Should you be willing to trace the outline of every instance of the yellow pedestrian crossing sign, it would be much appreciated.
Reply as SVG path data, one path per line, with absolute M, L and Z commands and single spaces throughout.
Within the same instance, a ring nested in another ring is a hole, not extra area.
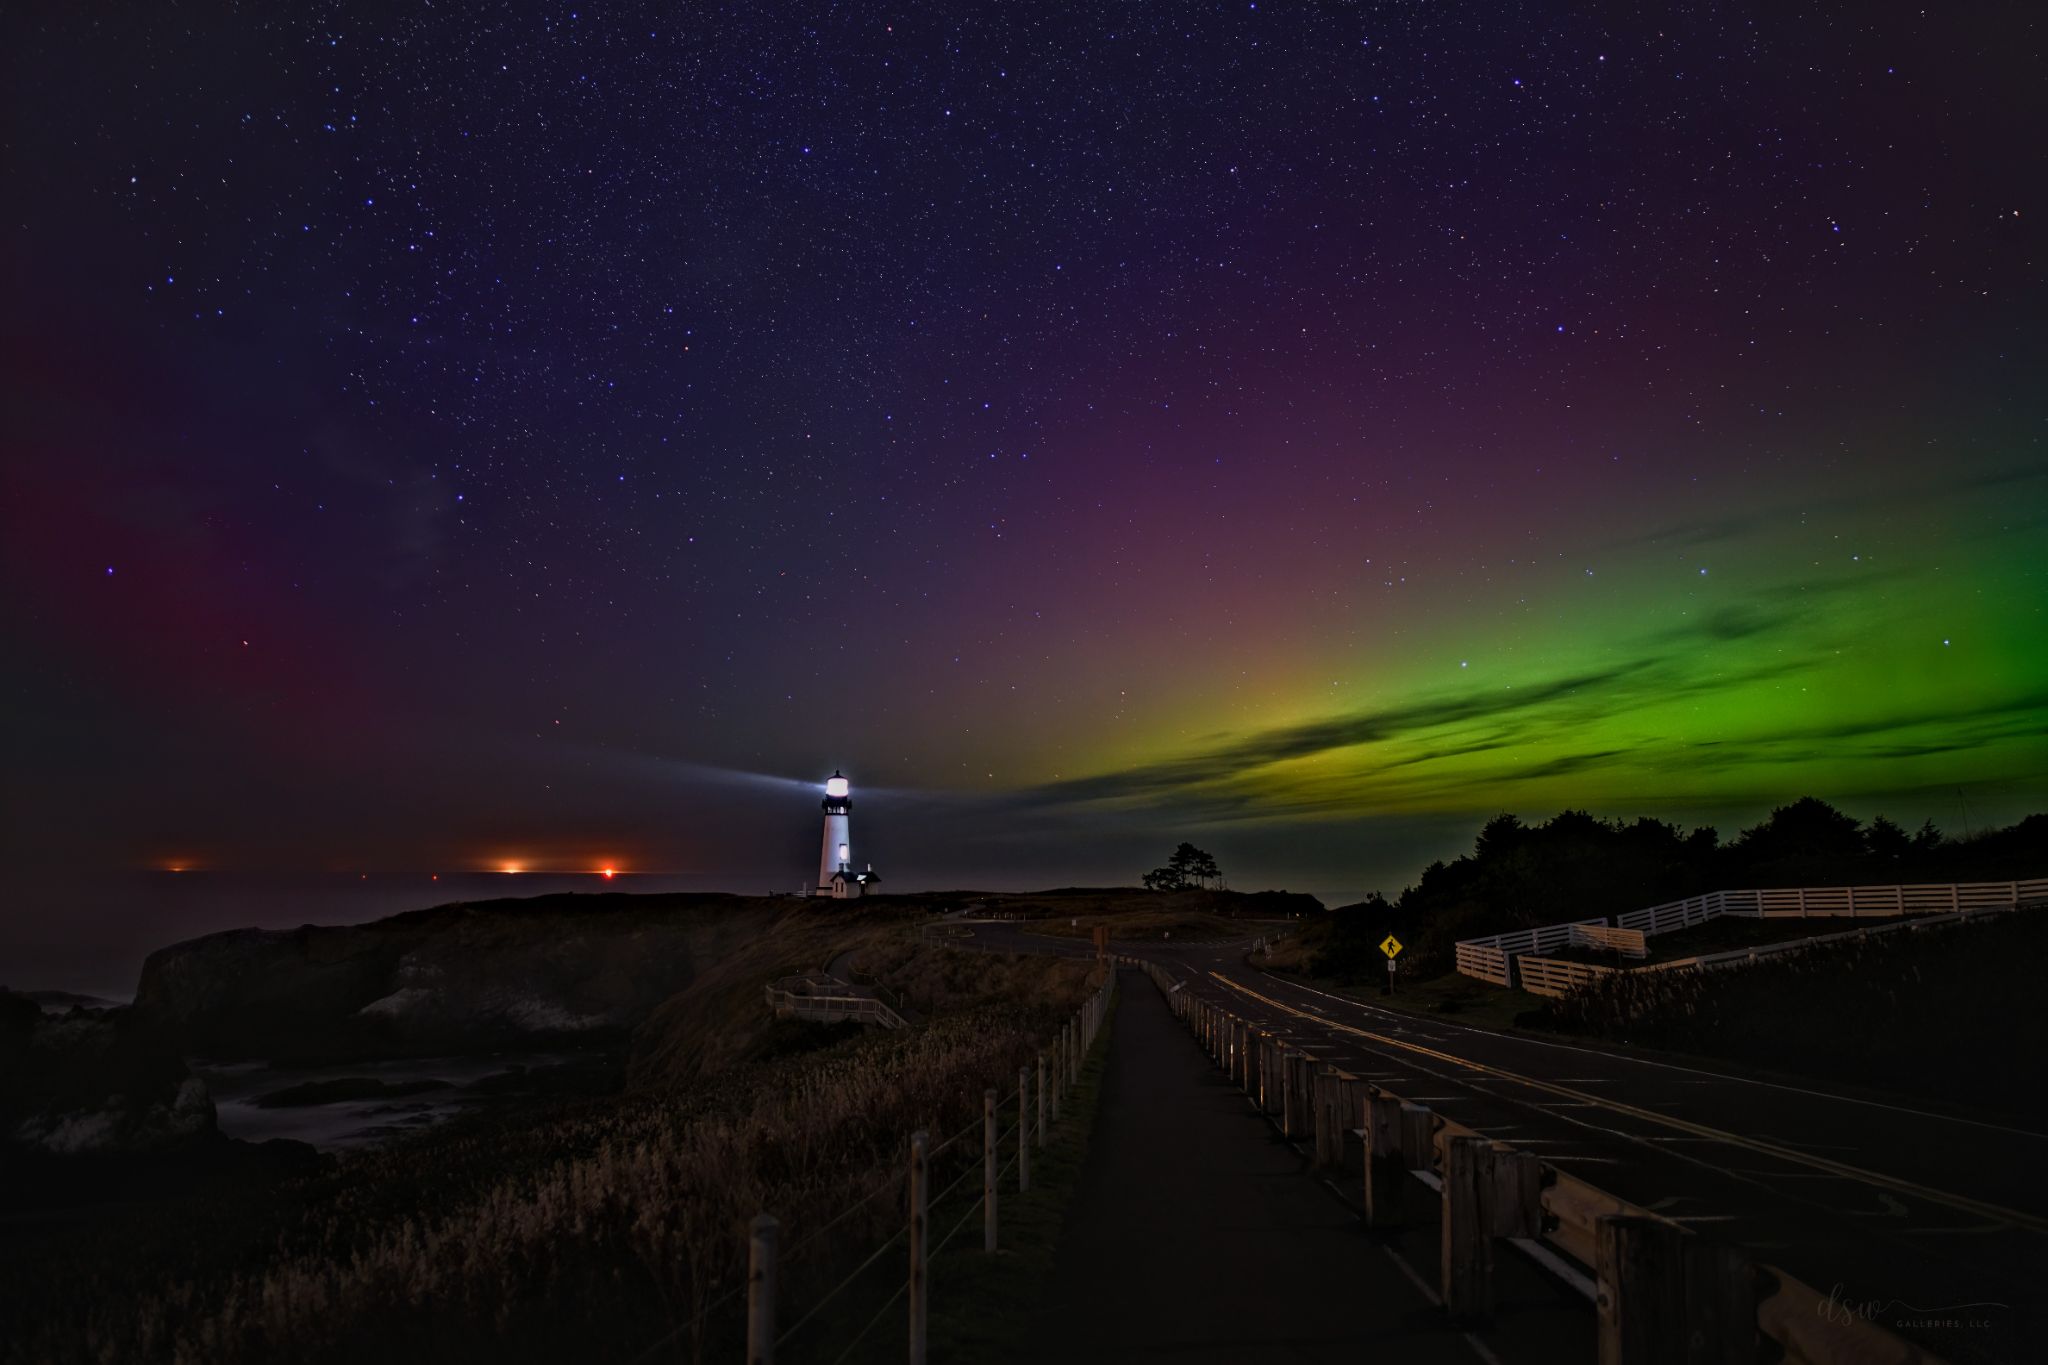
M 1390 961 L 1402 950 L 1403 946 L 1393 935 L 1389 934 L 1387 938 L 1379 945 L 1380 949 Z

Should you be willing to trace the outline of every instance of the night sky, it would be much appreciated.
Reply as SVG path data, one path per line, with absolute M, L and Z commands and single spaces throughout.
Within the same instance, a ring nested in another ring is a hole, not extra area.
M 2048 806 L 2048 290 L 2043 287 L 2043 26 L 2037 8 L 1286 4 L 800 7 L 50 6 L 6 15 L 4 501 L 5 865 L 42 938 L 94 931 L 61 909 L 66 876 L 172 867 L 358 875 L 423 888 L 434 871 L 618 867 L 759 891 L 813 875 L 819 781 L 837 766 L 855 780 L 855 850 L 900 888 L 1133 880 L 1183 837 L 1215 850 L 1234 882 L 1350 895 L 1398 885 L 1497 811 L 1646 813 L 1733 826 L 1803 793 L 1956 831 Z

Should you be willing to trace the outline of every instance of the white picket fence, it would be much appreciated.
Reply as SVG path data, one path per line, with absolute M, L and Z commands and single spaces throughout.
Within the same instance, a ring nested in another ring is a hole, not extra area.
M 2048 877 L 2004 882 L 1722 890 L 1617 915 L 1611 927 L 1605 917 L 1569 922 L 1456 943 L 1456 971 L 1501 986 L 1519 985 L 1535 994 L 1557 996 L 1615 968 L 1541 957 L 1564 946 L 1596 947 L 1636 958 L 1647 957 L 1646 936 L 1679 930 L 1722 917 L 1895 919 L 1910 914 L 1927 917 L 1881 928 L 1911 927 L 1959 921 L 1981 914 L 2048 904 Z M 1828 935 L 1693 957 L 1635 970 L 1716 965 L 1790 950 L 1850 935 Z

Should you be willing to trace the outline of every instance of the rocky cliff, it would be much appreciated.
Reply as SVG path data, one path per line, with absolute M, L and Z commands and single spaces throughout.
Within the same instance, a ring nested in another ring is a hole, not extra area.
M 688 987 L 701 973 L 787 920 L 813 914 L 802 903 L 723 896 L 562 895 L 444 906 L 356 926 L 230 931 L 174 945 L 149 956 L 140 979 L 133 1013 L 168 1044 L 188 1054 L 307 1061 L 487 1051 L 621 1038 L 665 1000 Z
M 126 1009 L 42 1012 L 33 1001 L 0 990 L 0 1149 L 15 1147 L 56 1154 L 163 1151 L 215 1138 L 215 1108 L 203 1083 L 190 1073 L 180 1055 Z

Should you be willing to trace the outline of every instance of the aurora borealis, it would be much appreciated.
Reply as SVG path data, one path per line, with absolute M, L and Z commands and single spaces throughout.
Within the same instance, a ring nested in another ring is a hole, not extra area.
M 841 766 L 855 779 L 863 846 L 897 888 L 1129 880 L 1197 831 L 1237 881 L 1343 895 L 1398 884 L 1500 809 L 1732 822 L 1806 792 L 1911 824 L 2006 820 L 2048 803 L 2048 478 L 2040 179 L 2026 164 L 2044 129 L 2036 26 L 2021 12 L 1723 10 L 1246 5 L 755 7 L 649 14 L 550 4 L 465 16 L 408 8 L 10 13 L 3 570 L 9 875 L 38 894 L 77 868 L 268 868 L 411 879 L 510 860 L 793 886 L 816 833 L 804 785 Z

